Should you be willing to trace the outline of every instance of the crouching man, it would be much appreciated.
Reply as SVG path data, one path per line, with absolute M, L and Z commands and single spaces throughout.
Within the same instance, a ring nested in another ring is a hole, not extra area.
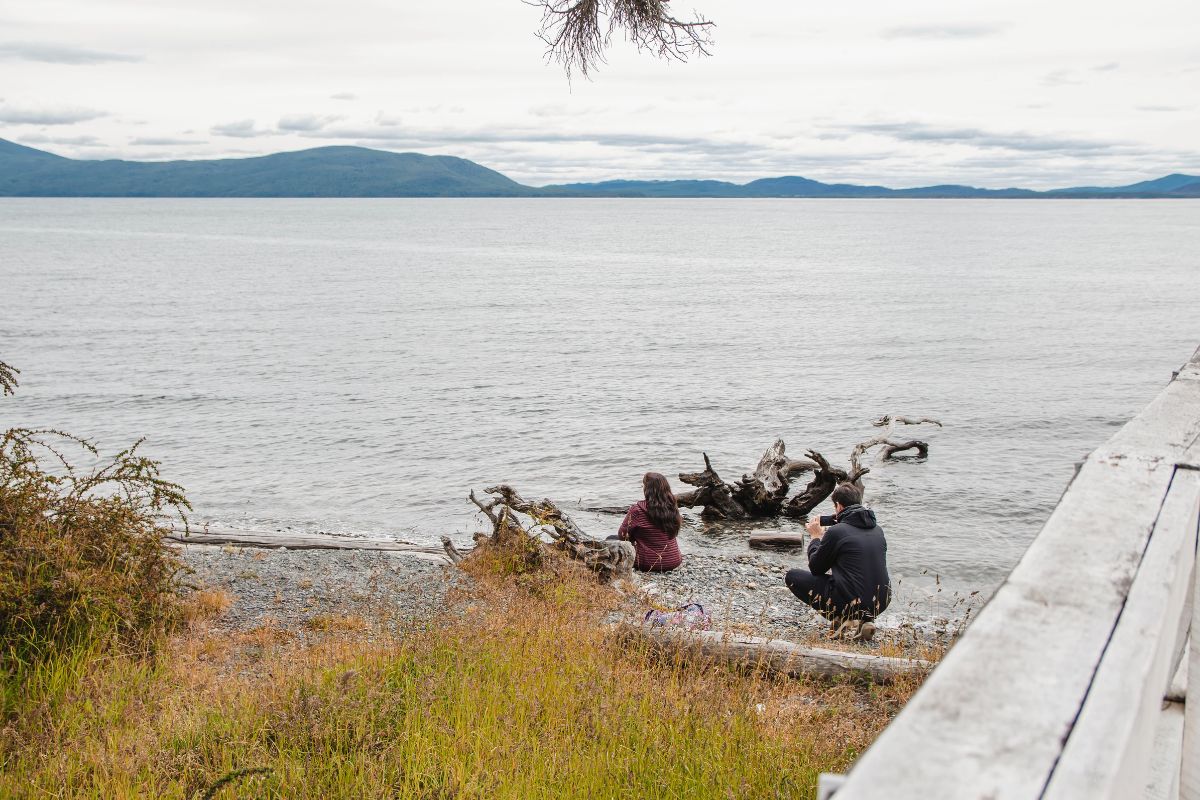
M 786 573 L 785 584 L 796 596 L 830 620 L 834 634 L 868 641 L 875 633 L 874 619 L 887 608 L 891 598 L 890 580 L 886 562 L 886 542 L 883 529 L 878 525 L 873 511 L 861 505 L 862 492 L 852 484 L 844 483 L 836 487 L 831 496 L 836 514 L 808 522 L 807 529 L 812 538 L 807 550 L 809 570 L 793 569 Z

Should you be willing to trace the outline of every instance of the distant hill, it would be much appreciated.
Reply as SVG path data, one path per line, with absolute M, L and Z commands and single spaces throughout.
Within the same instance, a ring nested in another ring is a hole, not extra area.
M 48 152 L 21 145 L 4 139 L 0 139 L 0 167 L 10 163 L 17 164 L 24 160 L 29 159 L 36 161 L 67 161 L 67 159 Z
M 577 196 L 668 197 L 787 198 L 891 198 L 911 197 L 948 198 L 971 197 L 1033 197 L 1041 194 L 1032 190 L 1016 189 L 991 190 L 959 185 L 945 185 L 904 189 L 893 189 L 876 185 L 827 184 L 797 176 L 758 179 L 746 184 L 707 180 L 667 180 L 649 181 L 615 180 L 596 183 L 579 183 L 543 187 L 544 191 Z
M 357 147 L 335 146 L 249 158 L 167 162 L 93 161 L 68 159 L 0 140 L 0 196 L 266 197 L 525 196 L 535 191 L 476 163 L 456 157 L 387 152 Z
M 765 178 L 742 184 L 713 180 L 617 180 L 536 187 L 524 186 L 497 172 L 462 158 L 382 151 L 359 147 L 333 146 L 249 158 L 156 162 L 70 159 L 0 139 L 0 196 L 181 197 L 650 197 L 673 198 L 1044 198 L 1175 198 L 1200 197 L 1200 176 L 1177 174 L 1120 187 L 1080 187 L 1042 192 L 1016 188 L 994 190 L 958 185 L 945 185 L 900 189 L 872 185 L 828 184 L 797 176 Z
M 945 185 L 900 189 L 872 185 L 828 184 L 796 176 L 756 180 L 742 185 L 716 181 L 609 181 L 598 183 L 581 183 L 542 187 L 546 191 L 577 196 L 668 197 L 793 198 L 1026 198 L 1051 196 L 1051 193 L 1015 188 L 993 190 L 960 185 Z M 1080 191 L 1080 196 L 1106 196 L 1103 189 L 1063 190 L 1067 194 Z
M 1200 187 L 1200 176 L 1192 176 L 1176 173 L 1157 179 L 1144 181 L 1126 186 L 1106 188 L 1102 187 L 1079 187 L 1055 191 L 1053 194 L 1093 195 L 1171 196 L 1169 195 L 1200 196 L 1197 192 Z

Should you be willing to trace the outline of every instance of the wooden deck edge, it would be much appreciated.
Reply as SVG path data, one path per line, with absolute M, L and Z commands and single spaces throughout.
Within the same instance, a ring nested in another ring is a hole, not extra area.
M 1087 695 L 1096 667 L 1117 624 L 1176 469 L 1193 470 L 1200 459 L 1200 351 L 1198 347 L 1191 359 L 1146 408 L 1085 460 L 1045 525 L 1016 566 L 959 641 L 901 713 L 851 770 L 837 798 L 889 797 L 896 800 L 946 796 L 1040 798 Z M 1165 686 L 1158 686 L 1160 704 Z

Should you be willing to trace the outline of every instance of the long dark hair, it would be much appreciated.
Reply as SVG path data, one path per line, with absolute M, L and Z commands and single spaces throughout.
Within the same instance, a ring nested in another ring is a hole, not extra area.
M 666 477 L 660 473 L 648 472 L 643 476 L 643 486 L 648 519 L 671 538 L 675 538 L 680 530 L 682 521 L 677 502 Z

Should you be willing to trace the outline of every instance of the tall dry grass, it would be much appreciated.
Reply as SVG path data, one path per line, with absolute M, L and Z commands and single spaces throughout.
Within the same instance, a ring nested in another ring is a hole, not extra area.
M 46 667 L 42 702 L 28 706 L 4 734 L 0 796 L 199 797 L 225 776 L 216 797 L 340 798 L 811 797 L 818 772 L 844 770 L 898 709 L 916 685 L 882 687 L 778 680 L 659 654 L 624 640 L 597 623 L 609 601 L 588 577 L 568 572 L 532 586 L 478 573 L 473 592 L 457 596 L 444 616 L 395 638 L 369 642 L 358 624 L 323 626 L 328 635 L 304 646 L 277 627 L 241 634 L 217 633 L 198 622 L 152 659 L 75 651 Z

